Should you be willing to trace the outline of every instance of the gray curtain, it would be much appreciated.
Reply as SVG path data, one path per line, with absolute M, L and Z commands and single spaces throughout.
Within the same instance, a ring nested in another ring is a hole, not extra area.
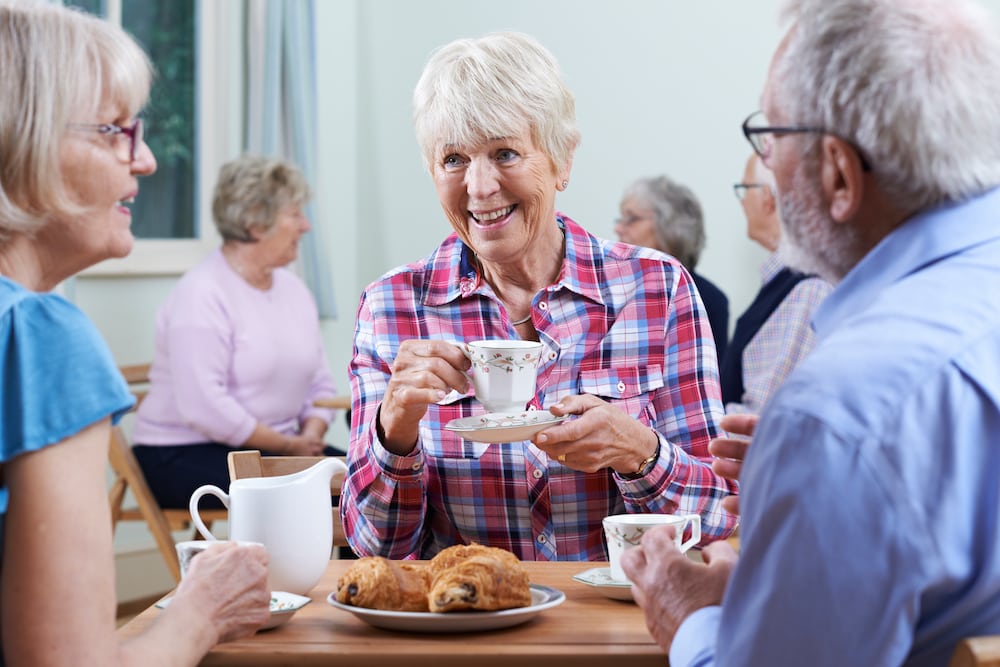
M 314 191 L 320 186 L 316 181 L 316 81 L 314 0 L 248 0 L 246 25 L 247 93 L 245 151 L 249 153 L 278 156 L 298 164 Z M 326 232 L 331 222 L 317 216 L 312 201 L 305 209 L 312 225 L 312 231 L 301 239 L 298 270 L 312 291 L 322 318 L 335 318 L 337 313 L 330 270 L 325 260 Z

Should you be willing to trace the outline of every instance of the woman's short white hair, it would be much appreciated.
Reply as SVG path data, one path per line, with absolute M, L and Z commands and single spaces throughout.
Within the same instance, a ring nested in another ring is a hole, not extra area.
M 415 89 L 413 100 L 416 135 L 426 164 L 433 164 L 437 147 L 444 144 L 467 146 L 492 137 L 516 136 L 528 129 L 535 144 L 548 155 L 557 169 L 567 165 L 580 138 L 576 124 L 574 98 L 562 79 L 560 68 L 552 54 L 533 38 L 520 32 L 491 33 L 478 39 L 461 39 L 443 46 L 432 54 Z
M 221 167 L 214 193 L 212 209 L 214 221 L 221 236 L 225 241 L 256 242 L 251 230 L 255 227 L 263 231 L 270 230 L 276 222 L 279 212 L 291 205 L 302 206 L 310 199 L 311 191 L 303 173 L 292 163 L 276 158 L 252 155 L 244 155 L 225 164 Z
M 1000 184 L 1000 36 L 988 11 L 966 0 L 792 0 L 784 15 L 793 21 L 783 52 L 776 61 L 771 79 L 772 97 L 785 115 L 782 122 L 818 126 L 853 143 L 869 162 L 879 185 L 893 202 L 914 211 L 948 200 L 961 200 Z
M 14 234 L 32 234 L 50 218 L 79 215 L 80 206 L 66 196 L 60 176 L 59 150 L 71 122 L 92 122 L 102 105 L 109 103 L 133 116 L 145 105 L 151 84 L 152 67 L 142 48 L 120 27 L 75 9 L 44 2 L 0 2 L 0 240 Z

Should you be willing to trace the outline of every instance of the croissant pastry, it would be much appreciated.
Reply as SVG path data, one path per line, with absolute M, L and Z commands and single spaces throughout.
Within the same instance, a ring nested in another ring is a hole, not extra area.
M 485 546 L 477 543 L 472 543 L 467 545 L 455 545 L 444 549 L 432 558 L 427 565 L 428 571 L 428 581 L 433 582 L 437 576 L 446 570 L 454 567 L 470 558 L 478 556 L 488 556 L 498 559 L 512 568 L 517 568 L 521 566 L 520 561 L 512 552 L 503 549 Z
M 489 554 L 483 554 L 470 557 L 451 567 L 440 571 L 431 583 L 431 590 L 427 597 L 430 612 L 447 612 L 463 610 L 495 610 L 529 606 L 532 602 L 528 575 L 515 556 L 504 551 L 514 559 L 513 565 L 508 558 Z
M 339 602 L 365 608 L 384 610 L 428 612 L 426 566 L 414 563 L 394 561 L 381 557 L 364 557 L 357 560 L 340 578 L 337 585 L 336 598 Z

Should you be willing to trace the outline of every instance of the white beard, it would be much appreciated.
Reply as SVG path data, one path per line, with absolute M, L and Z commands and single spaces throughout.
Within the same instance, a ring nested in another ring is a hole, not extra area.
M 786 192 L 778 192 L 778 203 L 781 231 L 778 252 L 784 264 L 803 273 L 815 274 L 833 284 L 839 282 L 860 258 L 853 257 L 852 249 L 856 246 L 857 232 L 849 225 L 836 223 L 826 211 L 819 188 L 819 176 L 806 157 L 797 167 L 792 178 L 792 187 Z

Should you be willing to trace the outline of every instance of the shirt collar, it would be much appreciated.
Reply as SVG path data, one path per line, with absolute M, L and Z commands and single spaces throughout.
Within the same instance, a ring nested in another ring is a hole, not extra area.
M 865 309 L 883 289 L 906 276 L 942 258 L 983 243 L 1000 239 L 1000 188 L 996 188 L 975 197 L 959 202 L 950 202 L 917 214 L 891 232 L 854 267 L 837 286 L 816 311 L 813 322 L 818 337 L 823 337 L 849 316 Z
M 782 261 L 779 253 L 775 251 L 770 254 L 760 267 L 761 283 L 765 285 L 771 281 L 785 266 Z
M 490 287 L 483 279 L 471 250 L 453 232 L 442 243 L 428 265 L 426 306 L 438 306 L 474 294 L 481 294 Z M 599 303 L 606 303 L 601 288 L 606 281 L 602 279 L 603 255 L 600 240 L 588 233 L 569 217 L 557 212 L 556 221 L 565 234 L 565 252 L 563 264 L 559 277 L 548 291 L 564 288 L 576 292 Z

